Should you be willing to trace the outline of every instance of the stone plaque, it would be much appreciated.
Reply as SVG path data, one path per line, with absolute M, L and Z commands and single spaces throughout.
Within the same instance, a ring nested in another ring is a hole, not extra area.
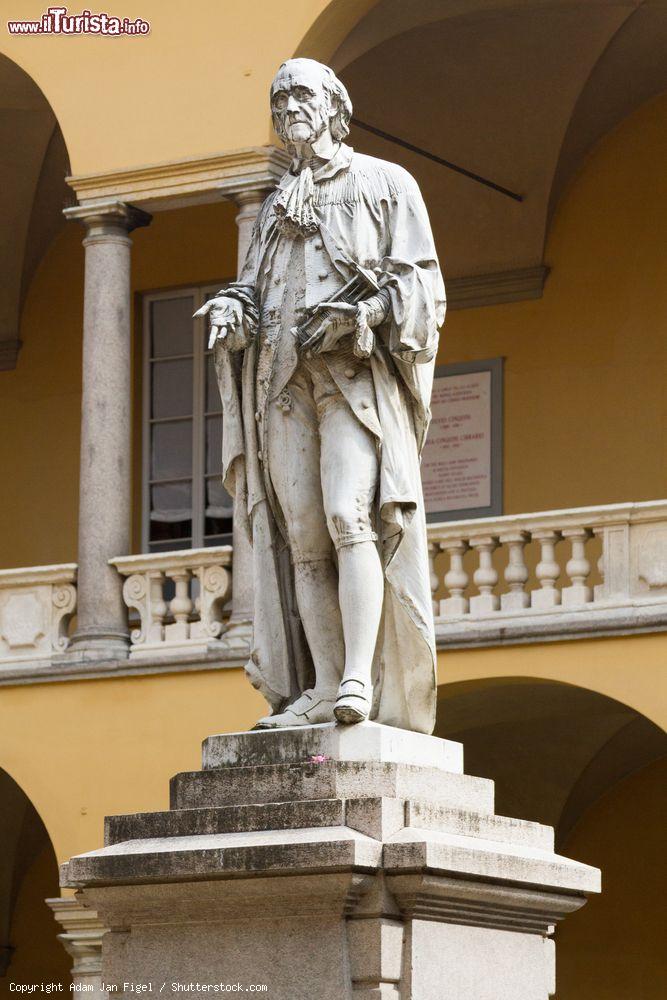
M 501 477 L 502 467 L 502 358 L 489 361 L 443 366 L 436 371 L 431 402 L 432 420 L 422 460 L 422 478 L 427 516 L 430 521 L 489 516 L 502 513 Z

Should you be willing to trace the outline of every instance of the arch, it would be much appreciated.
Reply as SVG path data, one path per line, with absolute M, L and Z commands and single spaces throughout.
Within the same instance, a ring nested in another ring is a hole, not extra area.
M 667 67 L 662 56 L 667 38 L 667 9 L 655 4 L 620 7 L 609 0 L 594 5 L 510 0 L 382 0 L 360 6 L 337 0 L 327 5 L 297 47 L 297 53 L 329 62 L 349 88 L 358 118 L 424 149 L 452 160 L 525 196 L 520 205 L 387 141 L 354 128 L 350 141 L 362 151 L 399 162 L 416 175 L 425 196 L 448 278 L 457 278 L 541 266 L 555 205 L 592 145 L 646 97 L 667 86 Z
M 501 676 L 440 685 L 436 734 L 465 743 L 466 771 L 495 778 L 499 813 L 538 820 L 554 827 L 561 844 L 587 809 L 618 782 L 656 760 L 667 757 L 667 733 L 631 707 L 590 688 L 532 676 Z
M 667 61 L 663 58 L 667 45 L 667 6 L 655 4 L 642 4 L 633 10 L 614 33 L 594 64 L 579 94 L 566 128 L 555 167 L 548 205 L 547 221 L 549 225 L 569 182 L 592 149 L 621 122 L 658 94 L 667 89 Z
M 294 51 L 294 57 L 307 57 L 328 64 L 337 49 L 358 22 L 377 4 L 379 0 L 330 0 L 312 24 Z
M 69 171 L 69 161 L 64 139 L 56 117 L 45 96 L 31 77 L 7 56 L 0 55 L 0 217 L 0 229 L 12 236 L 0 244 L 0 270 L 4 278 L 0 289 L 0 369 L 15 368 L 20 347 L 20 315 L 29 284 L 45 251 L 64 223 L 62 209 L 68 197 L 65 177 Z
M 15 982 L 24 982 L 26 977 L 32 977 L 32 981 L 49 980 L 56 974 L 61 981 L 69 981 L 69 962 L 56 937 L 56 928 L 44 899 L 58 895 L 58 866 L 52 841 L 39 813 L 26 793 L 7 771 L 0 769 L 0 994 L 2 994 L 3 975 Z

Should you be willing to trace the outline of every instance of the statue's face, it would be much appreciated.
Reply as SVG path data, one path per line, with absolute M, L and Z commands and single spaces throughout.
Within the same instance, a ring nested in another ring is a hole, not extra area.
M 324 89 L 322 76 L 315 66 L 288 64 L 280 69 L 273 82 L 271 90 L 271 107 L 275 128 L 279 135 L 288 145 L 312 142 L 331 128 L 331 119 L 335 113 L 329 95 Z

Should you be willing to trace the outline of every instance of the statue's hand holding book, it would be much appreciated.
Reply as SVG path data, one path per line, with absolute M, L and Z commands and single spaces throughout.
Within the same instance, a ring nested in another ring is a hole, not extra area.
M 342 337 L 354 333 L 354 352 L 359 357 L 369 357 L 374 347 L 374 336 L 368 321 L 368 314 L 364 307 L 364 301 L 380 292 L 380 287 L 373 272 L 354 263 L 355 274 L 338 292 L 335 300 L 322 302 L 315 307 L 306 321 L 292 330 L 303 353 L 323 353 L 334 349 Z

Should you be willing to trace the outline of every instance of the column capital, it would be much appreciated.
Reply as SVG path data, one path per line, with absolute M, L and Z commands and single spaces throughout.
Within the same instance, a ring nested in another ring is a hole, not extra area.
M 101 236 L 115 234 L 120 229 L 128 233 L 137 228 L 148 226 L 152 220 L 152 215 L 128 203 L 115 199 L 102 199 L 95 201 L 81 204 L 64 209 L 63 213 L 68 220 L 81 222 L 86 228 L 88 234 Z

